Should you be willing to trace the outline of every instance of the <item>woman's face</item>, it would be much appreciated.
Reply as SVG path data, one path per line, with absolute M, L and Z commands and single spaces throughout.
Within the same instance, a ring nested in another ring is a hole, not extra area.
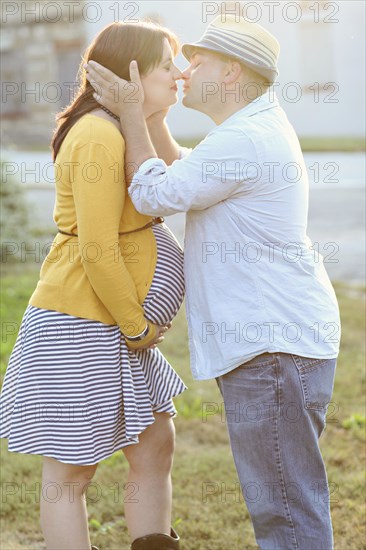
M 177 102 L 178 98 L 177 93 L 178 89 L 176 84 L 176 80 L 181 78 L 181 73 L 177 67 L 173 64 L 173 53 L 168 40 L 164 39 L 163 53 L 161 62 L 151 71 L 147 74 L 140 77 L 143 85 L 145 98 L 144 103 L 144 111 L 147 116 L 156 112 L 167 108 Z

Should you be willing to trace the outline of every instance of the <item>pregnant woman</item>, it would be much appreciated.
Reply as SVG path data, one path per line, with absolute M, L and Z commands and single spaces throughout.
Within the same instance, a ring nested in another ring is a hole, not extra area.
M 174 446 L 174 427 L 172 419 L 176 413 L 172 399 L 187 388 L 157 347 L 184 300 L 183 250 L 161 219 L 138 214 L 129 198 L 125 182 L 124 143 L 117 118 L 97 103 L 82 66 L 85 61 L 95 60 L 127 80 L 131 60 L 137 60 L 143 77 L 146 120 L 177 102 L 176 81 L 181 74 L 172 61 L 178 49 L 177 39 L 166 29 L 150 23 L 123 23 L 117 22 L 103 29 L 86 51 L 80 70 L 81 84 L 75 99 L 58 117 L 58 124 L 52 143 L 55 164 L 56 194 L 54 217 L 58 232 L 40 270 L 40 279 L 25 311 L 15 345 L 10 358 L 1 394 L 2 418 L 1 437 L 7 438 L 9 451 L 43 455 L 43 489 L 57 484 L 59 499 L 47 498 L 47 491 L 43 490 L 40 499 L 42 529 L 48 550 L 90 550 L 85 492 L 100 461 L 122 449 L 129 464 L 129 493 L 133 485 L 137 498 L 125 502 L 125 515 L 134 550 L 179 548 L 179 537 L 171 527 L 171 470 Z

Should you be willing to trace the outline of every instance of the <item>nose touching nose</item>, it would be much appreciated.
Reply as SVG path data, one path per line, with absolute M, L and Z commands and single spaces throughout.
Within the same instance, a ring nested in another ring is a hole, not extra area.
M 175 66 L 175 71 L 174 78 L 175 80 L 179 80 L 183 78 L 183 73 L 176 67 Z
M 187 69 L 183 70 L 185 71 L 180 71 L 178 68 L 177 71 L 174 77 L 175 80 L 184 80 L 184 81 L 188 79 L 189 77 L 189 75 Z

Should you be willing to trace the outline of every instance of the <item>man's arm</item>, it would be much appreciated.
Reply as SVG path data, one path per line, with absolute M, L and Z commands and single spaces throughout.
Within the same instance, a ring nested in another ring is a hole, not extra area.
M 130 71 L 131 83 L 118 77 L 108 69 L 91 60 L 83 66 L 86 70 L 86 77 L 96 91 L 92 96 L 101 104 L 120 116 L 121 129 L 126 141 L 130 143 L 125 155 L 127 180 L 128 184 L 140 165 L 149 158 L 158 158 L 149 134 L 146 121 L 143 113 L 144 93 L 136 61 L 132 61 L 130 65 Z M 157 130 L 153 129 L 153 133 L 156 141 Z M 118 87 L 118 94 L 114 93 L 116 83 Z M 131 86 L 134 91 L 131 95 Z
M 165 118 L 167 111 L 157 113 L 147 118 L 147 126 L 151 141 L 157 154 L 158 158 L 162 158 L 169 167 L 175 160 L 180 159 L 180 146 L 174 139 L 171 134 Z
M 255 169 L 257 154 L 251 140 L 238 129 L 227 128 L 219 133 L 212 132 L 189 154 L 182 160 L 177 160 L 170 166 L 158 158 L 149 135 L 143 111 L 143 90 L 136 62 L 132 61 L 130 67 L 131 83 L 120 79 L 109 70 L 91 61 L 88 65 L 92 64 L 88 78 L 91 83 L 103 91 L 103 95 L 93 94 L 97 100 L 111 110 L 113 103 L 119 114 L 122 132 L 125 138 L 126 148 L 126 161 L 129 165 L 127 180 L 132 182 L 129 193 L 137 210 L 148 215 L 165 215 L 192 210 L 203 210 L 228 198 L 238 192 L 248 192 L 249 182 L 259 175 Z M 117 81 L 119 85 L 119 99 L 117 103 L 111 90 Z M 135 87 L 134 102 L 128 100 L 131 95 L 130 86 Z
M 173 138 L 171 134 L 165 119 L 168 109 L 156 113 L 145 119 L 143 111 L 143 90 L 137 64 L 136 62 L 132 62 L 130 68 L 131 79 L 140 94 L 137 101 L 129 104 L 126 109 L 126 102 L 121 102 L 119 106 L 119 112 L 121 128 L 123 134 L 127 145 L 126 150 L 126 162 L 129 168 L 127 172 L 127 178 L 130 183 L 133 174 L 146 159 L 155 157 L 163 159 L 168 166 L 180 157 L 180 147 Z
M 135 208 L 140 212 L 149 215 L 169 215 L 180 212 L 187 212 L 191 210 L 204 210 L 237 194 L 246 194 L 252 191 L 253 187 L 258 179 L 258 159 L 256 150 L 252 142 L 238 129 L 228 129 L 210 133 L 195 149 L 182 159 L 174 162 L 171 166 L 167 166 L 161 159 L 151 158 L 145 161 L 134 175 L 128 191 Z
M 132 108 L 121 116 L 121 126 L 126 145 L 125 159 L 126 163 L 126 175 L 127 185 L 131 182 L 134 175 L 138 170 L 142 163 L 151 158 L 158 158 L 154 147 L 151 141 L 142 109 Z
M 86 76 L 89 81 L 99 93 L 94 94 L 95 99 L 107 107 L 114 113 L 120 116 L 122 133 L 130 146 L 126 150 L 126 175 L 129 182 L 141 163 L 148 158 L 160 157 L 169 165 L 180 158 L 180 148 L 171 135 L 165 119 L 169 109 L 163 110 L 152 115 L 145 120 L 143 112 L 144 93 L 136 61 L 131 62 L 130 69 L 131 83 L 119 78 L 106 68 L 91 60 L 85 67 L 87 71 Z M 115 94 L 115 83 L 120 84 L 118 94 Z M 135 88 L 132 101 L 130 86 Z

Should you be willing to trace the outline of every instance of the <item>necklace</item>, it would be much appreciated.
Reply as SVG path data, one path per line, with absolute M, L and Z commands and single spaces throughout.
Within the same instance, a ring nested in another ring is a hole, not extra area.
M 120 117 L 119 117 L 113 113 L 108 109 L 102 105 L 100 105 L 100 108 L 112 117 L 118 121 L 120 121 Z

